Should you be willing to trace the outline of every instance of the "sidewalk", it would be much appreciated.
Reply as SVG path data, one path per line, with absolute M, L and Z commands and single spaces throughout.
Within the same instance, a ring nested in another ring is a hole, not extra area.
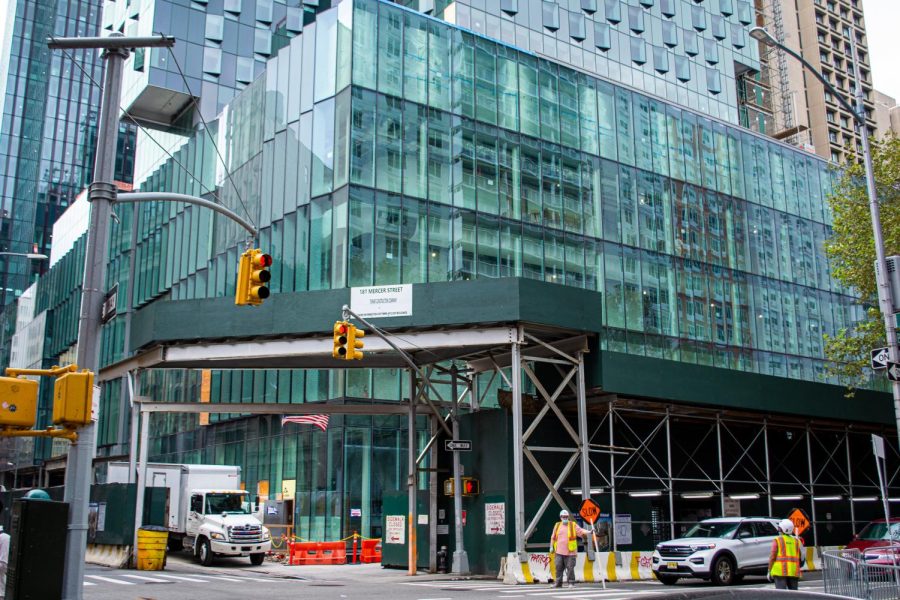
M 320 581 L 370 581 L 377 584 L 416 581 L 456 581 L 479 580 L 497 581 L 495 576 L 474 575 L 466 577 L 450 574 L 433 574 L 420 570 L 416 576 L 409 576 L 406 570 L 384 568 L 379 564 L 313 565 L 300 565 L 290 566 L 276 561 L 266 560 L 261 566 L 252 566 L 246 558 L 217 558 L 211 567 L 204 567 L 192 559 L 185 553 L 169 553 L 167 560 L 166 571 L 202 573 L 227 575 L 239 571 L 244 574 L 253 573 L 276 577 Z

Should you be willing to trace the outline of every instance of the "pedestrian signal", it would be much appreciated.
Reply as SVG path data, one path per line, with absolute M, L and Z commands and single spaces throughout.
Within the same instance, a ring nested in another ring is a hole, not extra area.
M 34 426 L 36 419 L 37 404 L 39 383 L 33 380 L 13 377 L 0 377 L 0 428 L 9 430 L 30 429 Z
M 235 305 L 259 305 L 270 296 L 270 291 L 266 284 L 272 279 L 269 269 L 273 263 L 272 257 L 258 249 L 249 249 L 241 255 L 239 263 L 236 284 Z
M 54 385 L 52 424 L 71 428 L 90 424 L 92 419 L 93 390 L 94 374 L 88 371 L 66 373 L 56 378 Z
M 463 496 L 469 497 L 478 495 L 480 492 L 480 485 L 479 480 L 474 478 L 468 477 L 462 477 L 462 487 L 461 491 Z

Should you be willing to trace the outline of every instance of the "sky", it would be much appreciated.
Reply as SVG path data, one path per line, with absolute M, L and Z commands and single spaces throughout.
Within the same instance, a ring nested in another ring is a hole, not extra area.
M 863 8 L 869 48 L 871 70 L 875 89 L 889 95 L 900 102 L 900 69 L 895 61 L 900 57 L 900 0 L 863 0 Z

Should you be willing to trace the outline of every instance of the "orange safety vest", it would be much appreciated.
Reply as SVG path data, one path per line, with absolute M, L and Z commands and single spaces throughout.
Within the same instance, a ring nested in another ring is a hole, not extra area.
M 567 547 L 570 552 L 577 552 L 577 540 L 575 527 L 575 523 L 570 519 L 568 522 L 568 542 Z M 552 536 L 552 552 L 556 553 L 557 533 L 561 522 L 557 522 L 554 528 Z
M 775 539 L 777 547 L 776 557 L 770 573 L 774 577 L 789 577 L 800 578 L 800 544 L 796 537 L 785 535 L 781 535 Z

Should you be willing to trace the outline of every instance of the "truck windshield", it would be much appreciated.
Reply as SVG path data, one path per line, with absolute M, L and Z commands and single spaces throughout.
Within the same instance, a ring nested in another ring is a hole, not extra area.
M 701 522 L 693 526 L 684 537 L 689 538 L 729 538 L 740 524 L 739 522 Z
M 250 514 L 250 509 L 249 494 L 210 493 L 206 495 L 206 514 L 220 514 L 224 513 L 231 514 Z
M 863 540 L 869 540 L 900 539 L 900 523 L 892 523 L 890 529 L 890 535 L 888 529 L 886 522 L 871 522 L 861 531 L 858 537 Z

